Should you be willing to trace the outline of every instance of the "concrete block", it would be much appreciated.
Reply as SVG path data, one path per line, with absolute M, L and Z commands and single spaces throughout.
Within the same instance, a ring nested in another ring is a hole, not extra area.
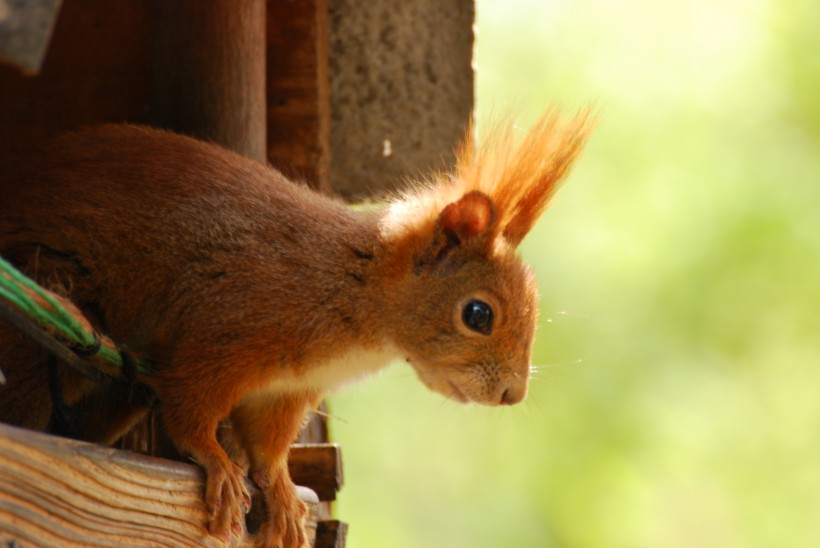
M 331 116 L 330 137 L 330 187 L 350 200 L 400 186 L 402 181 L 433 169 L 443 169 L 453 164 L 454 149 L 461 140 L 473 108 L 473 82 L 474 4 L 472 0 L 369 0 L 335 0 L 329 3 L 329 53 Z

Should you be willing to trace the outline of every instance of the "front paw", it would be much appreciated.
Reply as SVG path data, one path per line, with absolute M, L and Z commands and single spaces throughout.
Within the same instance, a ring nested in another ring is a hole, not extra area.
M 205 467 L 207 477 L 206 484 L 205 501 L 208 514 L 208 528 L 210 533 L 230 543 L 231 536 L 240 537 L 244 534 L 244 515 L 250 510 L 250 497 L 245 485 L 245 475 L 239 467 L 228 461 L 216 461 L 211 465 Z
M 308 511 L 307 505 L 298 497 L 295 486 L 286 474 L 280 474 L 268 487 L 264 492 L 266 509 L 265 518 L 254 539 L 255 546 L 262 548 L 305 548 L 310 546 L 305 524 Z

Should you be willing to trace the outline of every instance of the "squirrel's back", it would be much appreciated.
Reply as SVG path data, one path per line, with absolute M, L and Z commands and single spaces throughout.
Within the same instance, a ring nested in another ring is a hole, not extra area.
M 257 316 L 261 319 L 289 307 L 297 317 L 305 293 L 318 296 L 334 289 L 327 284 L 336 278 L 351 248 L 367 253 L 375 244 L 375 220 L 368 215 L 355 215 L 343 204 L 290 181 L 279 172 L 224 149 L 188 137 L 139 126 L 108 125 L 62 136 L 49 144 L 34 161 L 26 161 L 0 175 L 9 192 L 0 205 L 0 253 L 41 282 L 87 308 L 99 311 L 101 328 L 133 347 L 150 347 L 158 331 L 168 330 L 165 339 L 180 335 L 171 329 L 183 325 L 181 313 L 195 317 L 198 307 L 211 307 L 215 330 Z

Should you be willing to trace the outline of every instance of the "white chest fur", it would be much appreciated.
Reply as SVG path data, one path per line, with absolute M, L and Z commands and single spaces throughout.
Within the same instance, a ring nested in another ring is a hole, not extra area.
M 390 344 L 375 348 L 353 347 L 343 354 L 326 361 L 312 365 L 300 374 L 293 373 L 272 378 L 268 389 L 272 391 L 287 390 L 309 390 L 327 393 L 334 391 L 345 385 L 365 378 L 378 372 L 393 361 L 402 357 L 400 351 Z

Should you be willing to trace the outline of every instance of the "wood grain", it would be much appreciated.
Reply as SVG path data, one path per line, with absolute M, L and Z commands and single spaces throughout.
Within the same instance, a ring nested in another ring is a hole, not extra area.
M 203 473 L 197 466 L 143 456 L 128 452 L 60 438 L 0 424 L 0 544 L 18 543 L 39 546 L 224 546 L 204 530 L 205 511 L 202 499 Z M 316 532 L 315 511 L 318 499 L 312 491 L 301 487 L 299 496 L 310 504 L 312 511 L 308 529 L 312 541 Z M 250 546 L 250 541 L 246 540 L 241 544 Z

